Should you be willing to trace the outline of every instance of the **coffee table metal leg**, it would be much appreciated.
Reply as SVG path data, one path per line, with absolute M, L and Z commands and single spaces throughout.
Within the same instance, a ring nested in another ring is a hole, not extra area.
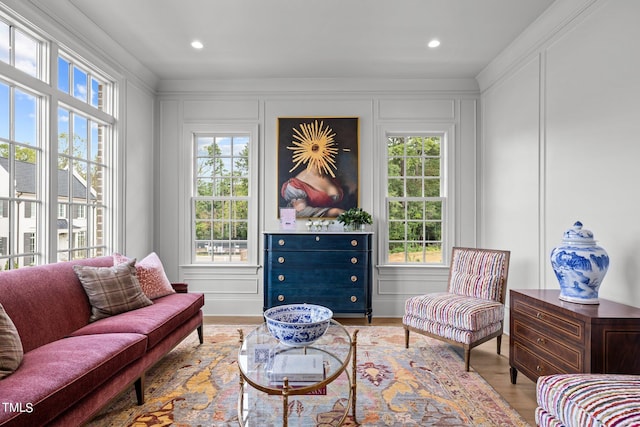
M 351 389 L 352 397 L 352 412 L 353 420 L 357 425 L 356 415 L 357 393 L 357 335 L 359 331 L 356 329 L 353 334 L 352 344 L 352 391 Z
M 283 383 L 283 417 L 283 427 L 287 427 L 288 425 L 288 404 L 289 386 L 289 382 L 287 377 L 285 377 Z

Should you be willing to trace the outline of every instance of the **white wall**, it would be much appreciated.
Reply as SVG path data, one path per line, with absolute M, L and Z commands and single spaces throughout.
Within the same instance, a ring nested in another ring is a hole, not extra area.
M 380 188 L 378 171 L 387 147 L 380 130 L 390 126 L 410 128 L 426 126 L 445 128 L 450 132 L 456 196 L 452 203 L 456 207 L 458 226 L 453 237 L 456 243 L 475 245 L 477 110 L 478 95 L 477 84 L 472 80 L 448 81 L 377 81 L 271 80 L 267 81 L 235 82 L 190 82 L 169 81 L 161 82 L 158 103 L 159 143 L 157 200 L 156 221 L 157 250 L 166 264 L 170 279 L 188 282 L 191 290 L 206 293 L 205 315 L 259 315 L 262 311 L 262 232 L 277 230 L 279 226 L 277 218 L 276 136 L 277 118 L 288 116 L 339 116 L 360 117 L 360 205 L 372 213 L 376 222 L 383 217 L 384 201 L 384 187 Z M 230 123 L 258 125 L 259 131 L 259 226 L 254 257 L 256 264 L 243 267 L 191 266 L 188 245 L 180 243 L 189 240 L 189 217 L 175 202 L 183 200 L 189 185 L 179 184 L 188 179 L 191 141 L 184 129 L 192 126 Z M 407 296 L 427 291 L 445 288 L 446 268 L 380 268 L 374 268 L 373 316 L 401 316 Z
M 128 79 L 125 89 L 126 103 L 125 119 L 121 121 L 124 131 L 122 138 L 124 174 L 123 186 L 124 198 L 124 231 L 122 239 L 122 252 L 131 257 L 142 258 L 154 249 L 156 237 L 154 226 L 155 211 L 154 207 L 155 171 L 154 114 L 155 97 L 153 93 Z
M 640 2 L 633 0 L 557 0 L 555 4 L 517 40 L 478 76 L 482 92 L 482 147 L 480 175 L 480 245 L 506 248 L 512 251 L 509 288 L 559 288 L 549 262 L 549 252 L 561 241 L 562 235 L 576 220 L 581 220 L 610 255 L 611 261 L 608 273 L 600 289 L 600 297 L 640 307 L 639 262 L 640 224 L 635 210 L 639 208 L 637 185 L 640 181 L 638 136 L 640 132 L 640 58 L 638 44 L 640 33 L 637 18 L 640 14 Z

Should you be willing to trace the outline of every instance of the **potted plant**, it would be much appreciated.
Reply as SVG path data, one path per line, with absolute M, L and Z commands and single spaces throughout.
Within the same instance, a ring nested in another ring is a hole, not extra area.
M 344 229 L 348 231 L 356 231 L 364 229 L 364 225 L 368 224 L 372 224 L 372 215 L 360 208 L 354 207 L 338 215 L 336 220 L 344 225 Z

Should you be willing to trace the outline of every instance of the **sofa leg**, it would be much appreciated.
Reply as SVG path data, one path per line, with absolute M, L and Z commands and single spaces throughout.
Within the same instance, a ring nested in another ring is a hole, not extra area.
M 497 336 L 497 354 L 500 355 L 501 353 L 501 347 L 502 335 L 498 335 L 500 336 Z
M 202 345 L 204 341 L 203 334 L 203 325 L 202 324 L 197 328 L 199 340 L 200 345 L 201 343 Z
M 404 333 L 405 331 L 405 348 L 409 349 L 409 333 L 410 333 L 409 329 L 405 328 Z
M 143 374 L 142 373 L 141 377 L 136 380 L 134 384 L 137 400 L 138 405 L 143 405 L 145 400 L 144 393 L 144 381 L 145 375 Z
M 470 355 L 471 349 L 466 347 L 464 349 L 464 353 L 465 369 L 468 373 L 470 369 Z

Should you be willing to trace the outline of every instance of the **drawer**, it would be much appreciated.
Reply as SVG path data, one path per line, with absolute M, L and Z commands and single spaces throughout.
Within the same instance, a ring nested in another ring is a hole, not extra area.
M 271 234 L 265 235 L 265 250 L 277 250 L 309 251 L 326 250 L 334 251 L 345 250 L 359 250 L 366 251 L 371 250 L 370 245 L 370 234 L 351 234 L 347 233 L 341 234 L 327 234 L 320 233 L 316 234 Z
M 266 286 L 282 286 L 290 288 L 303 289 L 317 288 L 326 293 L 333 292 L 337 289 L 363 289 L 369 282 L 368 278 L 363 274 L 355 274 L 352 272 L 342 272 L 333 270 L 328 277 L 323 277 L 320 281 L 318 273 L 311 271 L 307 271 L 303 274 L 295 274 L 290 271 L 271 271 L 266 278 Z
M 329 293 L 320 288 L 314 289 L 306 289 L 303 291 L 274 287 L 268 290 L 267 300 L 269 307 L 278 305 L 300 303 L 317 304 L 325 306 L 331 309 L 335 312 L 362 311 L 366 309 L 367 302 L 363 289 L 355 289 L 351 292 L 342 291 Z
M 272 269 L 283 268 L 291 269 L 320 268 L 325 271 L 329 268 L 345 268 L 366 269 L 368 262 L 368 252 L 354 251 L 336 251 L 322 252 L 321 257 L 312 253 L 301 251 L 281 251 L 270 251 L 266 253 L 265 263 Z
M 540 330 L 541 322 L 530 321 L 526 319 L 517 318 L 513 320 L 510 333 L 515 341 L 528 341 L 528 346 L 536 349 L 537 354 L 547 354 L 556 359 L 561 363 L 574 371 L 579 372 L 583 371 L 584 363 L 583 353 L 580 348 L 568 346 L 544 333 L 544 329 Z
M 525 374 L 534 381 L 540 376 L 563 373 L 576 373 L 576 371 L 568 368 L 551 360 L 545 358 L 531 350 L 526 346 L 519 342 L 513 342 L 510 348 L 510 358 L 512 365 Z
M 352 264 L 352 257 L 341 257 L 331 254 L 330 258 L 340 258 L 340 261 L 330 262 L 323 262 L 323 260 L 319 260 L 300 265 L 299 261 L 294 263 L 290 258 L 286 258 L 282 263 L 268 263 L 265 272 L 265 280 L 270 283 L 284 283 L 294 286 L 306 287 L 315 286 L 323 286 L 326 291 L 330 291 L 333 287 L 343 284 L 359 286 L 363 286 L 370 281 L 369 275 L 370 271 L 365 263 Z
M 533 322 L 540 324 L 541 329 L 554 334 L 562 339 L 568 339 L 583 344 L 585 343 L 585 326 L 583 322 L 577 319 L 564 317 L 551 310 L 532 304 L 525 300 L 519 298 L 515 298 L 511 301 L 512 305 L 511 309 L 515 312 L 513 316 L 523 315 L 528 317 Z

